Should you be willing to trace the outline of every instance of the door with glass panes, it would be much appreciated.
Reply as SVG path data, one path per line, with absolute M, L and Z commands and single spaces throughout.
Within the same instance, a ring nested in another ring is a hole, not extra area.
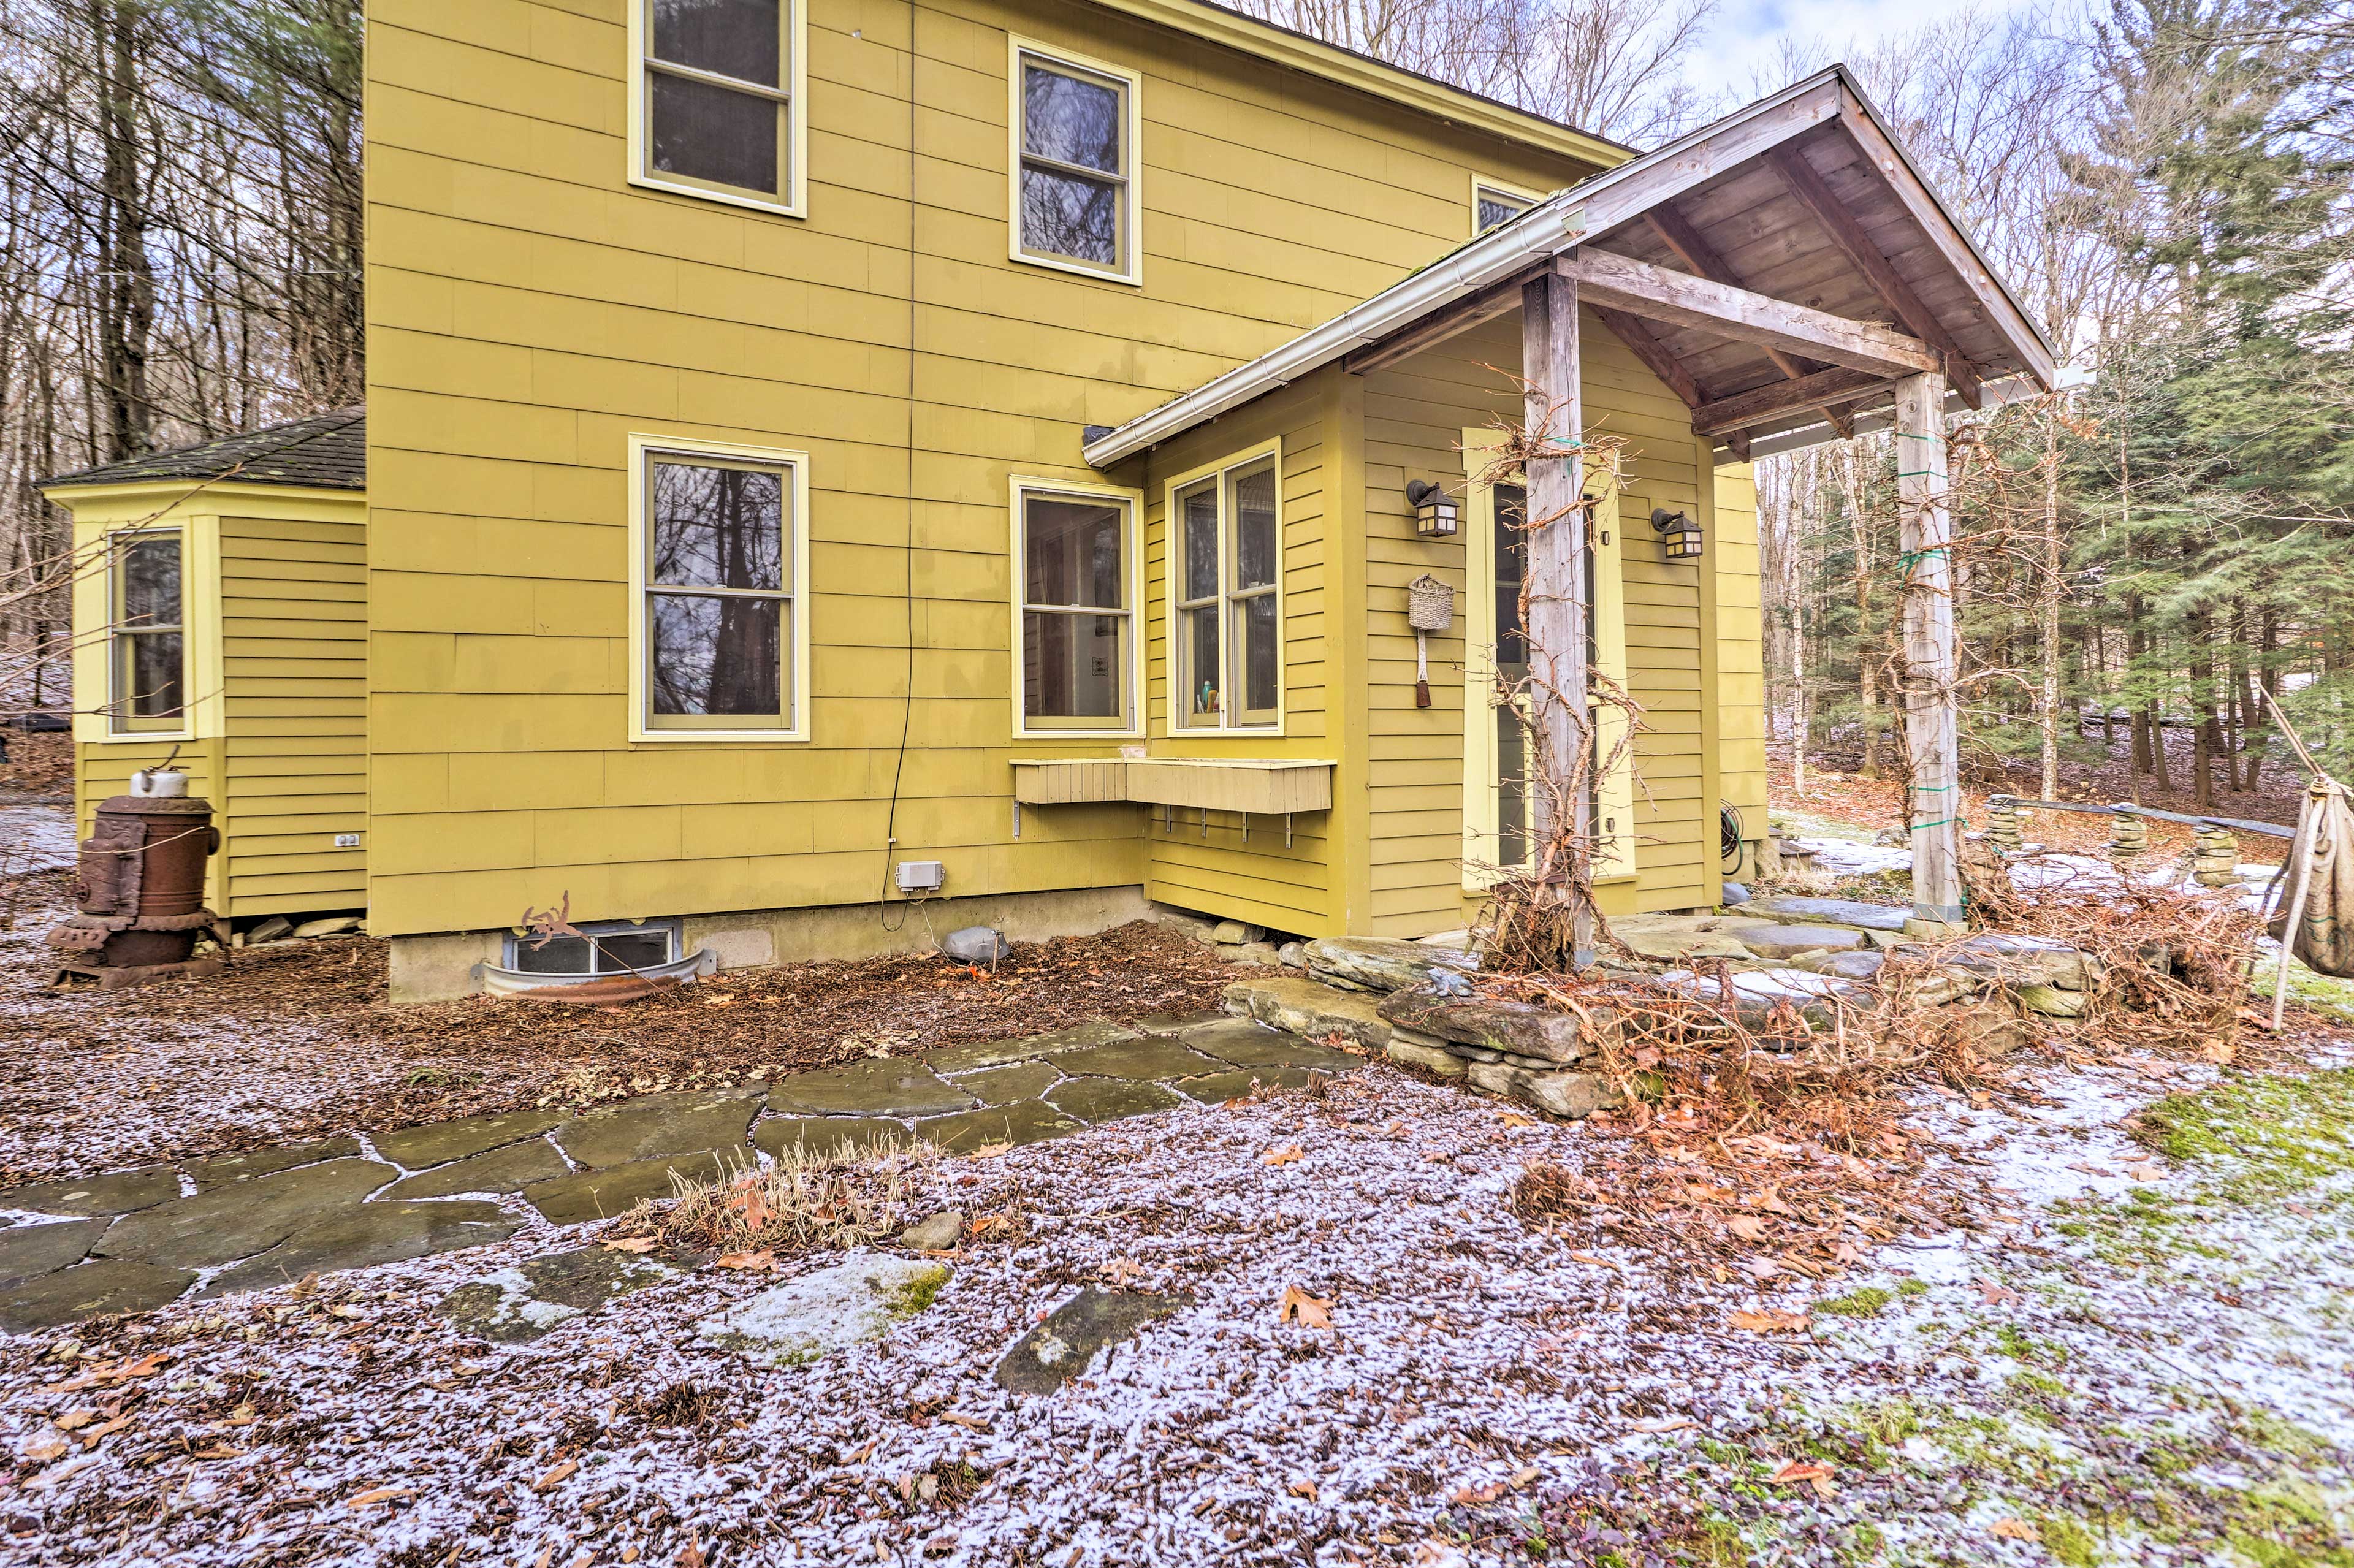
M 1466 541 L 1464 886 L 1482 890 L 1506 872 L 1526 866 L 1531 859 L 1532 793 L 1526 721 L 1529 697 L 1516 689 L 1527 675 L 1529 656 L 1522 600 L 1526 556 L 1526 490 L 1517 476 L 1484 483 L 1500 431 L 1469 428 L 1462 433 L 1469 485 L 1463 513 Z M 1633 874 L 1632 767 L 1626 711 L 1595 693 L 1588 701 L 1596 765 L 1588 773 L 1588 803 L 1594 825 L 1596 880 Z M 1616 485 L 1604 474 L 1587 492 L 1595 503 L 1585 558 L 1592 613 L 1586 618 L 1588 666 L 1622 689 L 1626 683 L 1624 616 Z

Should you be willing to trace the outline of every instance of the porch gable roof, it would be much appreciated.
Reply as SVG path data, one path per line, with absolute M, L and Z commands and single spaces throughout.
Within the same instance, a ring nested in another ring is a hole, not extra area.
M 1373 297 L 1261 356 L 1085 443 L 1087 463 L 1104 469 L 1340 359 L 1361 374 L 1426 348 L 1480 321 L 1518 310 L 1522 283 L 1553 268 L 1582 280 L 1586 302 L 1691 409 L 1694 432 L 1715 439 L 1733 459 L 1808 444 L 1882 422 L 1898 377 L 1911 369 L 1942 366 L 1957 400 L 1967 406 L 2053 384 L 2056 355 L 2043 332 L 1978 250 L 1843 66 L 1834 65 L 1659 149 L 1559 192 Z

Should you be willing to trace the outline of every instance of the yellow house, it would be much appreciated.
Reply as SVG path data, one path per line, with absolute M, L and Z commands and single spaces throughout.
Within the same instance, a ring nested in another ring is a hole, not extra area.
M 1168 905 L 1295 934 L 1425 935 L 1464 926 L 1493 871 L 1526 852 L 1518 720 L 1490 697 L 1517 649 L 1523 493 L 1553 494 L 1569 463 L 1493 475 L 1484 456 L 1540 366 L 1624 456 L 1588 473 L 1593 663 L 1641 706 L 1630 756 L 1593 793 L 1601 897 L 1615 911 L 1707 906 L 1765 824 L 1762 682 L 1752 455 L 1867 425 L 1935 362 L 1966 403 L 2049 374 L 2049 352 L 1836 69 L 1650 156 L 1196 1 L 491 0 L 462 7 L 379 0 L 369 4 L 366 910 L 393 946 L 396 997 L 451 996 L 519 961 L 511 931 L 524 909 L 557 904 L 632 942 L 630 959 L 754 964 L 897 948 L 980 920 L 1023 938 L 1107 925 Z M 1431 705 L 1418 706 L 1409 587 L 1420 578 L 1453 588 L 1451 622 L 1426 640 Z
M 50 479 L 44 492 L 73 516 L 75 803 L 85 832 L 97 802 L 126 791 L 131 773 L 171 758 L 190 773 L 190 792 L 212 800 L 224 842 L 209 864 L 207 906 L 230 921 L 365 908 L 366 631 L 364 419 L 355 409 Z

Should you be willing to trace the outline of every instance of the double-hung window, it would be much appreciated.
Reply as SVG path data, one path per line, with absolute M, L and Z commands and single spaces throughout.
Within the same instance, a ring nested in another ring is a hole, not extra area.
M 1136 559 L 1130 534 L 1135 504 L 1129 494 L 1015 481 L 1014 510 L 1020 731 L 1135 733 Z
M 1472 194 L 1473 233 L 1479 234 L 1511 220 L 1536 205 L 1540 197 L 1488 181 L 1474 178 Z
M 806 573 L 805 459 L 801 453 L 631 438 L 633 506 L 637 732 L 640 738 L 706 738 L 721 736 L 786 739 L 805 738 L 807 625 L 802 586 Z
M 116 733 L 177 732 L 186 728 L 186 651 L 182 533 L 175 529 L 130 534 L 112 541 L 110 566 L 110 728 Z
M 1101 63 L 1042 52 L 1017 40 L 1012 49 L 1013 258 L 1137 282 L 1137 79 Z
M 634 68 L 631 181 L 794 214 L 800 212 L 801 148 L 804 134 L 798 0 L 631 0 Z
M 1182 730 L 1273 727 L 1281 721 L 1281 530 L 1278 453 L 1270 450 L 1173 487 L 1168 514 L 1172 541 L 1172 723 Z

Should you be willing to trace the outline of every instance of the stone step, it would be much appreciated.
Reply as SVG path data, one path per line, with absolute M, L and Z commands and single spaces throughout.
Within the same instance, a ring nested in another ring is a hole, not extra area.
M 1791 895 L 1775 895 L 1752 900 L 1740 906 L 1743 916 L 1765 916 L 1785 920 L 1849 927 L 1859 929 L 1902 933 L 1911 913 L 1909 909 L 1853 900 Z
M 1347 937 L 1318 938 L 1306 944 L 1304 955 L 1310 978 L 1341 988 L 1382 992 L 1406 991 L 1429 984 L 1434 970 L 1444 969 L 1464 974 L 1477 970 L 1478 959 L 1468 951 L 1405 940 Z
M 1268 1027 L 1318 1040 L 1335 1034 L 1375 1050 L 1389 1044 L 1392 1025 L 1377 1011 L 1380 995 L 1363 991 L 1344 991 L 1292 974 L 1273 972 L 1231 982 L 1221 995 L 1226 1012 L 1253 1019 Z

